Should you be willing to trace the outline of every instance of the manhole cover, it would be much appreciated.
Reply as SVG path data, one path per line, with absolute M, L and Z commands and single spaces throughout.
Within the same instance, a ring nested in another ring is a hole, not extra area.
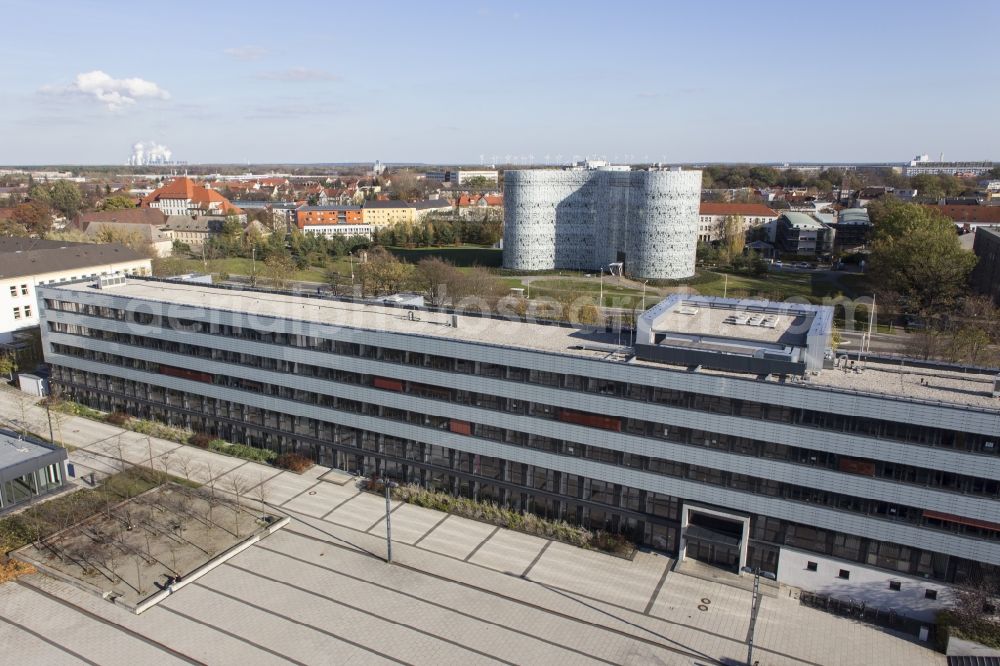
M 699 611 L 700 611 L 704 612 L 708 610 L 708 606 L 704 604 L 699 604 L 698 607 Z
M 701 601 L 701 603 L 707 605 L 711 603 L 711 600 L 708 598 L 702 598 Z
M 316 491 L 310 491 L 309 490 L 308 495 L 315 495 L 316 493 Z

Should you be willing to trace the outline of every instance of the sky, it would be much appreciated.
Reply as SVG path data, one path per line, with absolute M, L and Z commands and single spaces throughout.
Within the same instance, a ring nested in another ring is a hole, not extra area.
M 903 162 L 922 152 L 952 160 L 1000 159 L 1000 89 L 991 78 L 1000 59 L 1000 2 L 992 0 L 854 2 L 606 1 L 335 2 L 132 2 L 76 0 L 2 0 L 3 32 L 0 41 L 0 164 L 124 164 L 138 141 L 167 145 L 176 159 L 197 163 L 421 162 L 446 164 L 561 163 L 588 157 L 630 162 Z

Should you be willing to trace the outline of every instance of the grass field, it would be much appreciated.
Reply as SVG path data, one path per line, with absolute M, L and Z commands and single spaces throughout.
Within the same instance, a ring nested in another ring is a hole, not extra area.
M 253 268 L 251 259 L 244 258 L 209 259 L 207 272 L 214 274 L 225 273 L 232 275 L 251 275 Z M 326 274 L 329 269 L 310 266 L 304 269 L 295 271 L 291 276 L 291 280 L 318 282 L 326 282 Z M 205 265 L 200 259 L 177 259 L 177 264 L 183 271 L 192 272 L 206 272 Z M 330 261 L 330 268 L 344 274 L 350 274 L 350 264 L 347 258 L 339 257 Z M 262 275 L 264 267 L 262 262 L 257 262 L 257 276 Z
M 758 277 L 740 274 L 728 274 L 702 270 L 689 286 L 682 282 L 670 287 L 647 289 L 646 305 L 667 294 L 686 288 L 695 293 L 708 296 L 761 297 L 780 301 L 792 298 L 803 298 L 818 304 L 824 298 L 841 295 L 851 298 L 869 294 L 870 290 L 864 276 L 856 274 L 815 272 L 777 272 Z M 564 300 L 585 296 L 597 297 L 601 290 L 600 279 L 545 278 L 532 281 L 529 294 L 531 298 L 548 297 Z M 606 305 L 621 307 L 631 307 L 634 301 L 641 297 L 642 289 L 616 286 L 605 280 L 603 291 Z M 502 281 L 509 287 L 527 287 L 519 277 L 501 277 Z
M 423 248 L 410 248 L 390 247 L 389 250 L 400 259 L 414 264 L 427 257 L 436 257 L 446 260 L 459 267 L 480 266 L 484 267 L 497 268 L 502 265 L 502 250 L 488 247 L 469 245 L 464 246 Z
M 773 272 L 760 277 L 737 274 L 728 274 L 728 286 L 726 275 L 722 273 L 707 272 L 713 279 L 696 284 L 691 288 L 701 295 L 712 296 L 747 297 L 761 296 L 774 300 L 782 301 L 793 297 L 804 298 L 817 303 L 824 298 L 840 295 L 852 298 L 870 293 L 864 276 L 856 274 L 820 272 Z

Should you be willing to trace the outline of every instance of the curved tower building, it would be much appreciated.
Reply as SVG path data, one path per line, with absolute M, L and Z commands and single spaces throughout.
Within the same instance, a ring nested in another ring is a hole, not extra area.
M 595 270 L 610 263 L 623 262 L 626 275 L 646 279 L 677 279 L 694 275 L 701 182 L 701 171 L 523 170 L 505 172 L 504 201 L 505 205 L 504 268 L 528 271 L 559 269 Z

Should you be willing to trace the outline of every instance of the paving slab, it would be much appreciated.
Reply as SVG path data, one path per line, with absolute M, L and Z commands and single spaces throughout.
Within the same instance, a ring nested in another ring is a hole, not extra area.
M 669 558 L 663 557 L 652 560 L 642 558 L 632 561 L 595 551 L 585 550 L 554 541 L 530 571 L 529 578 L 536 582 L 591 597 L 596 597 L 613 604 L 641 612 L 645 609 L 664 571 L 672 562 Z M 601 571 L 601 576 L 593 576 L 594 571 Z
M 344 487 L 333 484 L 319 482 L 314 479 L 300 479 L 299 481 L 309 483 L 304 492 L 293 498 L 282 505 L 282 509 L 303 513 L 314 517 L 321 518 L 339 505 L 358 493 L 357 489 L 349 486 Z
M 418 548 L 432 551 L 462 560 L 468 556 L 488 538 L 496 530 L 495 526 L 467 519 L 452 515 L 419 543 Z
M 384 497 L 365 492 L 362 492 L 342 504 L 323 519 L 327 522 L 331 522 L 358 530 L 363 531 L 368 529 L 385 516 L 386 507 Z M 333 489 L 338 489 L 343 493 L 354 493 L 356 489 L 327 484 L 322 484 Z M 380 530 L 379 534 L 384 535 L 385 531 L 384 525 L 375 529 Z M 397 507 L 399 502 L 393 501 L 390 505 L 391 509 Z
M 409 504 L 403 504 L 392 512 L 392 536 L 393 542 L 412 544 L 424 537 L 428 532 L 446 516 L 439 512 Z M 371 533 L 384 534 L 384 528 L 377 525 Z
M 290 501 L 298 495 L 305 492 L 317 483 L 314 479 L 305 478 L 290 472 L 285 471 L 269 479 L 267 483 L 268 502 L 273 506 L 280 506 Z
M 81 614 L 73 614 L 67 619 L 62 605 L 54 600 L 40 594 L 5 594 L 2 598 L 3 616 L 42 636 L 49 637 L 85 658 L 100 664 L 130 666 L 137 664 L 181 664 L 183 661 L 143 640 L 123 634 L 114 627 L 94 618 Z M 8 661 L 5 656 L 4 663 L 16 663 L 21 660 Z
M 548 540 L 507 529 L 501 529 L 480 548 L 468 561 L 506 573 L 519 576 L 523 574 L 539 554 L 550 543 Z

